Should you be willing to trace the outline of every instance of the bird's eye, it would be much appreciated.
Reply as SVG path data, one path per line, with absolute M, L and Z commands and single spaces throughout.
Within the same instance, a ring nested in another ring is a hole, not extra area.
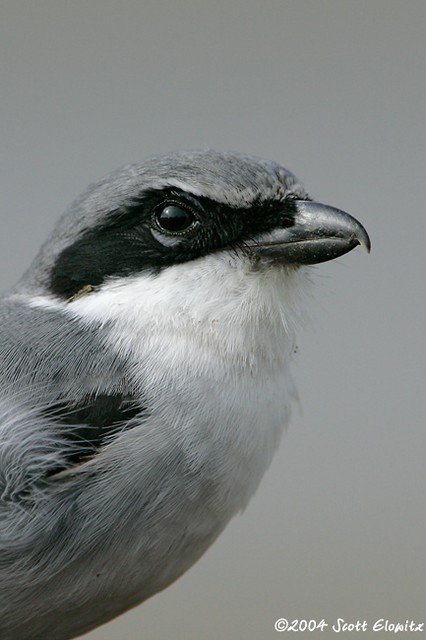
M 155 219 L 157 226 L 162 230 L 173 234 L 176 233 L 178 234 L 187 230 L 194 226 L 196 220 L 196 216 L 191 210 L 176 204 L 168 204 L 156 212 Z

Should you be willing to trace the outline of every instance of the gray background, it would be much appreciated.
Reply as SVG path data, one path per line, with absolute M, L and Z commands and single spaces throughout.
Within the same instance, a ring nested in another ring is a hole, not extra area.
M 424 353 L 425 296 L 424 285 L 425 202 L 426 4 L 423 0 L 337 0 L 125 1 L 2 0 L 0 12 L 1 116 L 1 188 L 0 287 L 5 288 L 20 275 L 64 208 L 89 182 L 120 165 L 173 149 L 206 147 L 241 150 L 281 161 L 295 172 L 317 198 L 355 214 L 369 230 L 374 248 L 370 257 L 359 250 L 316 269 L 318 284 L 310 328 L 300 334 L 300 351 L 296 371 L 303 409 L 294 419 L 271 468 L 245 514 L 236 518 L 204 558 L 172 587 L 135 610 L 87 636 L 87 640 L 128 639 L 184 640 L 230 638 L 265 639 L 278 637 L 272 626 L 277 617 L 375 622 L 379 618 L 426 621 Z

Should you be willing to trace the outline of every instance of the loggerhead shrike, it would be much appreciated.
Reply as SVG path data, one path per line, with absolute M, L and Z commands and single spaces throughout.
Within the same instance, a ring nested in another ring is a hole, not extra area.
M 370 249 L 368 234 L 358 221 L 338 209 L 311 201 L 296 177 L 278 164 L 250 156 L 212 151 L 192 151 L 151 158 L 145 163 L 128 166 L 89 187 L 68 209 L 20 282 L 0 299 L 0 636 L 2 640 L 65 640 L 84 633 L 157 593 L 182 575 L 207 549 L 229 521 L 252 497 L 273 455 L 289 417 L 295 391 L 290 372 L 296 330 L 303 315 L 311 265 L 339 257 L 359 244 Z

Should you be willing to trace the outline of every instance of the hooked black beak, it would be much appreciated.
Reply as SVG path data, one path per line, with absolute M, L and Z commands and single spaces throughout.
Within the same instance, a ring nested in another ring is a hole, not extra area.
M 252 247 L 255 253 L 261 257 L 268 257 L 272 260 L 286 264 L 316 264 L 334 259 L 350 251 L 358 245 L 363 246 L 369 253 L 371 245 L 369 237 L 364 227 L 352 216 L 334 207 L 311 201 L 297 200 L 293 202 L 295 206 L 294 225 L 283 228 L 278 228 L 258 238 L 256 244 Z

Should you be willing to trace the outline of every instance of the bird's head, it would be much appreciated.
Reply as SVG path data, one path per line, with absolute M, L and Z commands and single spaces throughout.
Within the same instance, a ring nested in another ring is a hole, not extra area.
M 360 244 L 369 250 L 370 244 L 366 231 L 355 218 L 333 207 L 312 201 L 294 175 L 276 163 L 241 154 L 210 151 L 192 151 L 155 157 L 142 164 L 128 166 L 92 185 L 75 201 L 59 222 L 49 241 L 45 244 L 31 271 L 34 277 L 44 284 L 47 290 L 63 299 L 69 299 L 87 286 L 99 288 L 112 279 L 146 272 L 157 273 L 174 265 L 196 260 L 219 251 L 240 252 L 255 265 L 268 264 L 291 265 L 314 264 L 337 258 Z
M 318 263 L 338 257 L 360 244 L 368 250 L 370 246 L 368 235 L 362 225 L 350 215 L 332 207 L 312 201 L 294 175 L 276 163 L 245 155 L 210 151 L 190 151 L 152 158 L 144 163 L 125 167 L 91 186 L 75 201 L 64 215 L 22 282 L 23 286 L 71 304 L 83 297 L 91 298 L 94 304 L 100 293 L 113 289 L 118 304 L 144 304 L 146 309 L 155 298 L 151 292 L 155 291 L 172 314 L 186 304 L 195 308 L 200 297 L 206 302 L 213 297 L 216 305 L 222 293 L 224 299 L 245 288 L 242 281 L 260 284 L 257 276 L 267 273 L 276 281 L 299 271 L 300 266 Z M 129 296 L 129 283 L 134 284 Z

